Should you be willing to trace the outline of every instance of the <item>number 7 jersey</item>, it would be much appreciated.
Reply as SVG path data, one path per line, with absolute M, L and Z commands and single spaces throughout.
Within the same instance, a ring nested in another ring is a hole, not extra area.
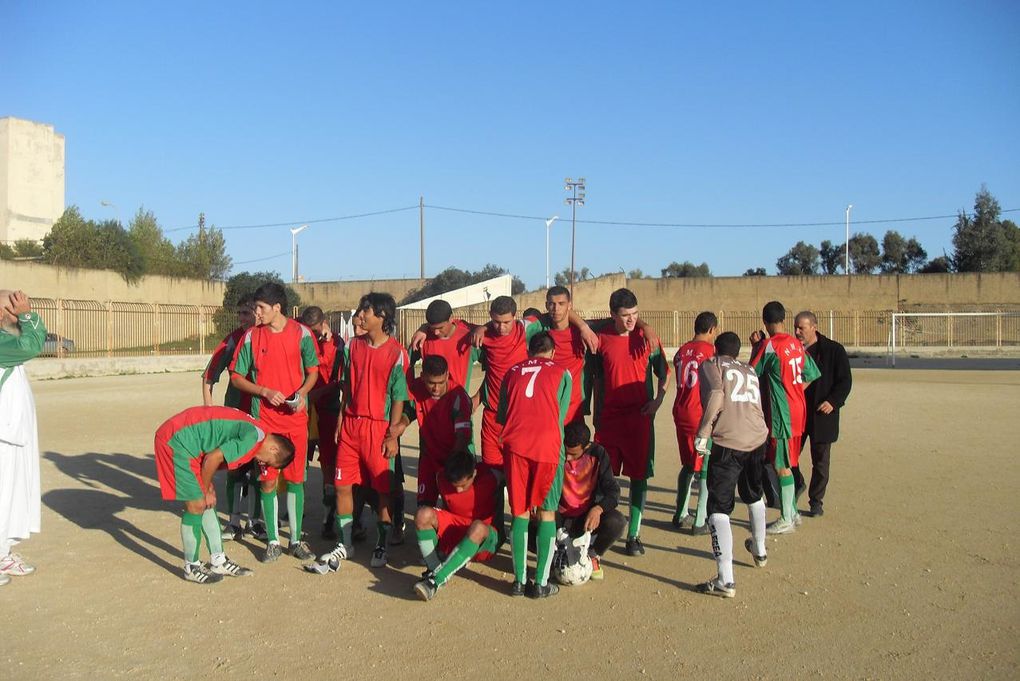
M 803 434 L 806 424 L 806 408 L 805 391 L 808 384 L 820 376 L 820 371 L 811 356 L 804 352 L 801 342 L 793 336 L 785 333 L 778 333 L 764 341 L 750 363 L 759 377 L 764 377 L 764 391 L 768 396 L 763 405 L 771 436 L 775 439 L 788 439 Z
M 571 400 L 572 390 L 572 376 L 567 370 L 548 359 L 530 358 L 513 366 L 507 373 L 502 383 L 497 422 L 504 424 L 501 438 L 504 449 L 516 455 L 539 462 L 558 464 L 563 454 L 563 426 Z

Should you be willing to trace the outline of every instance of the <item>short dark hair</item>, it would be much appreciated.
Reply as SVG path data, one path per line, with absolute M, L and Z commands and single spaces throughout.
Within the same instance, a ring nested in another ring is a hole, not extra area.
M 734 332 L 728 331 L 719 335 L 715 340 L 715 349 L 717 355 L 723 355 L 736 358 L 740 352 L 741 344 L 740 337 Z
M 427 324 L 433 324 L 448 322 L 452 316 L 452 308 L 448 301 L 442 300 L 434 300 L 427 306 L 425 316 Z
M 715 314 L 709 311 L 705 311 L 698 314 L 694 322 L 694 330 L 696 334 L 702 334 L 707 333 L 714 327 L 718 327 L 718 320 Z
M 452 453 L 447 457 L 443 464 L 444 477 L 451 483 L 455 483 L 471 476 L 475 469 L 475 459 L 474 455 L 467 451 L 461 450 Z
M 254 301 L 266 303 L 271 306 L 279 304 L 282 310 L 286 307 L 287 301 L 286 292 L 283 286 L 275 282 L 267 282 L 258 287 L 253 294 Z
M 529 342 L 528 347 L 529 356 L 533 356 L 554 350 L 555 344 L 551 336 L 548 332 L 542 331 L 533 336 Z
M 442 355 L 426 355 L 422 361 L 422 375 L 437 377 L 442 375 L 448 373 L 448 362 Z
M 538 309 L 534 307 L 529 307 L 522 312 L 522 318 L 536 318 L 540 317 L 543 313 Z
M 813 312 L 805 310 L 798 313 L 795 318 L 795 322 L 802 319 L 807 319 L 812 325 L 817 327 L 818 323 L 817 316 Z
M 762 315 L 762 321 L 766 324 L 775 324 L 785 321 L 786 311 L 784 307 L 779 301 L 770 301 L 763 306 Z
M 250 309 L 254 308 L 255 301 L 251 294 L 248 294 L 243 295 L 237 300 L 236 307 Z
M 634 308 L 638 306 L 637 298 L 633 292 L 626 288 L 620 288 L 613 292 L 609 299 L 609 307 L 611 313 L 615 313 L 620 309 Z
M 324 318 L 323 310 L 317 306 L 307 306 L 301 313 L 299 321 L 307 326 L 313 326 L 321 324 Z
M 591 437 L 591 433 L 589 428 L 584 422 L 579 420 L 568 424 L 564 428 L 564 447 L 571 447 L 579 446 L 584 447 L 589 444 Z
M 359 303 L 357 311 L 371 309 L 375 315 L 384 319 L 383 326 L 383 330 L 387 335 L 391 335 L 395 328 L 396 302 L 391 294 L 379 292 L 372 292 L 362 296 Z
M 557 296 L 566 296 L 569 302 L 571 299 L 571 295 L 570 291 L 566 287 L 557 285 L 548 289 L 546 295 L 546 300 L 549 301 L 552 297 Z
M 273 433 L 268 437 L 272 437 L 283 452 L 283 460 L 281 460 L 276 468 L 282 469 L 289 465 L 294 459 L 296 451 L 295 446 L 291 440 L 286 435 L 279 433 Z
M 516 314 L 517 310 L 517 306 L 516 302 L 512 297 L 502 295 L 494 298 L 490 305 L 489 313 L 495 315 Z

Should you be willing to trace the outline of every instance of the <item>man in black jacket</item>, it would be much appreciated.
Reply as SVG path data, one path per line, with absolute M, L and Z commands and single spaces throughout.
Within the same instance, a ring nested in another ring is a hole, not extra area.
M 795 321 L 795 333 L 821 371 L 821 377 L 810 384 L 806 391 L 807 420 L 805 436 L 801 440 L 801 447 L 809 436 L 811 441 L 812 474 L 808 490 L 811 516 L 818 517 L 823 515 L 823 500 L 828 482 L 831 444 L 837 441 L 839 433 L 839 412 L 849 396 L 852 384 L 851 368 L 845 348 L 839 343 L 826 337 L 817 331 L 817 318 L 811 311 L 803 311 L 798 314 Z M 798 468 L 794 470 L 796 488 L 802 489 L 805 483 Z

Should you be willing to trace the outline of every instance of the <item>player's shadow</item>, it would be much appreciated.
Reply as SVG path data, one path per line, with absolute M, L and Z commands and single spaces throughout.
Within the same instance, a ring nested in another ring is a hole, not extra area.
M 50 451 L 44 453 L 44 457 L 55 464 L 59 471 L 88 488 L 84 489 L 55 489 L 43 495 L 42 500 L 47 506 L 84 530 L 103 530 L 123 547 L 176 575 L 180 568 L 170 563 L 156 552 L 173 555 L 180 553 L 180 548 L 146 532 L 118 515 L 127 510 L 165 512 L 168 508 L 161 498 L 158 486 L 146 480 L 155 477 L 155 464 L 151 458 L 141 459 L 130 454 L 90 452 L 73 456 Z

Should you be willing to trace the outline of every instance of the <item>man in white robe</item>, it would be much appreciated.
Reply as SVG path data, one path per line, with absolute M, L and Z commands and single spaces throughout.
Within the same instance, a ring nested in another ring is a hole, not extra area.
M 36 569 L 10 550 L 18 541 L 27 539 L 32 532 L 39 532 L 41 511 L 39 447 L 35 405 L 23 363 L 42 352 L 47 330 L 37 313 L 31 311 L 30 300 L 23 292 L 0 290 L 0 585 L 8 584 L 12 576 L 30 575 Z

